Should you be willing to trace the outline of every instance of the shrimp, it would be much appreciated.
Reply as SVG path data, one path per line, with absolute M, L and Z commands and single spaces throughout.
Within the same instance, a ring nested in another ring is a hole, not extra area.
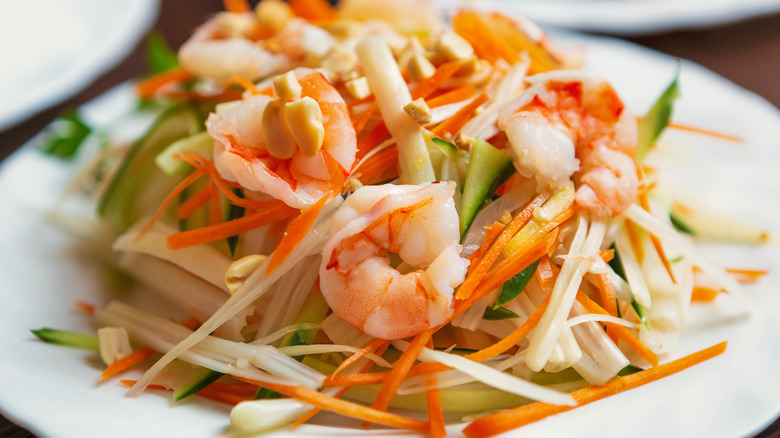
M 453 290 L 464 280 L 469 262 L 460 256 L 458 218 L 453 199 L 456 183 L 449 181 L 440 181 L 421 186 L 400 185 L 364 186 L 349 196 L 334 215 L 320 268 L 320 288 L 331 309 L 340 317 L 367 334 L 382 339 L 401 339 L 447 322 L 453 313 Z M 401 258 L 397 269 L 390 265 Z
M 357 144 L 355 131 L 350 119 L 347 106 L 340 94 L 318 71 L 299 67 L 294 73 L 300 85 L 303 98 L 309 97 L 317 101 L 322 117 L 324 132 L 320 149 L 312 156 L 303 152 L 298 144 L 291 157 L 274 156 L 269 151 L 266 133 L 263 128 L 263 117 L 266 107 L 274 102 L 274 98 L 263 95 L 248 95 L 242 100 L 222 105 L 206 121 L 207 130 L 215 141 L 213 154 L 215 166 L 220 175 L 228 181 L 236 182 L 245 189 L 264 193 L 295 208 L 304 208 L 312 204 L 329 192 L 339 193 L 355 160 Z
M 211 78 L 219 84 L 223 84 L 231 78 L 237 76 L 254 81 L 273 73 L 288 70 L 302 64 L 302 51 L 300 44 L 304 27 L 311 26 L 305 20 L 291 19 L 277 32 L 265 41 L 254 41 L 250 39 L 256 31 L 257 25 L 253 13 L 238 14 L 225 12 L 219 14 L 196 29 L 192 36 L 179 49 L 179 59 L 184 69 L 198 76 Z
M 575 198 L 576 203 L 592 213 L 617 215 L 630 205 L 637 196 L 638 181 L 635 157 L 637 145 L 637 120 L 624 105 L 612 87 L 606 81 L 595 75 L 580 71 L 556 71 L 527 78 L 531 86 L 502 110 L 497 125 L 507 136 L 516 169 L 525 176 L 536 178 L 539 189 L 563 187 L 572 176 L 577 187 Z

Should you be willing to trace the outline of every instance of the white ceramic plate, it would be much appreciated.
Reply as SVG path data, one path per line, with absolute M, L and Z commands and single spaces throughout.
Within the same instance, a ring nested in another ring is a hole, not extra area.
M 166 397 L 150 392 L 137 399 L 127 399 L 115 380 L 97 384 L 102 367 L 90 353 L 38 342 L 27 330 L 42 327 L 88 330 L 88 324 L 72 302 L 78 299 L 102 304 L 107 298 L 98 280 L 100 268 L 72 248 L 75 241 L 40 218 L 39 211 L 50 206 L 73 168 L 48 160 L 29 148 L 13 155 L 0 169 L 0 225 L 0 346 L 0 408 L 6 416 L 41 435 L 59 438 L 164 436 L 213 437 L 228 434 L 228 408 L 197 399 L 173 406 Z M 780 296 L 777 292 L 780 252 L 778 246 L 710 245 L 705 249 L 716 261 L 731 266 L 769 269 L 772 273 L 756 285 L 746 287 L 746 297 L 758 311 L 746 319 L 744 307 L 734 297 L 722 296 L 712 305 L 695 305 L 683 339 L 673 356 L 678 357 L 728 339 L 729 347 L 725 355 L 669 378 L 528 426 L 522 431 L 524 437 L 576 436 L 622 437 L 737 437 L 760 432 L 780 411 L 780 374 L 775 370 L 780 360 Z M 682 132 L 668 132 L 664 143 L 681 164 L 669 168 L 671 176 L 686 183 L 678 194 L 716 201 L 731 214 L 761 226 L 772 226 L 779 212 L 780 184 L 776 166 L 780 155 L 775 143 L 780 136 L 780 113 L 764 100 L 691 63 L 683 62 L 681 81 L 682 93 L 674 117 L 677 121 L 716 129 L 746 138 L 740 145 Z M 638 113 L 643 113 L 671 79 L 676 64 L 668 57 L 619 41 L 579 36 L 575 40 L 589 45 L 591 69 L 604 73 Z M 128 90 L 119 90 L 86 107 L 88 118 L 105 118 L 127 103 Z M 294 436 L 322 436 L 365 435 L 366 430 L 304 425 Z M 338 420 L 331 424 L 356 427 L 355 421 Z M 460 426 L 450 430 L 457 435 Z
M 0 131 L 30 116 L 75 94 L 126 56 L 152 24 L 157 14 L 158 0 L 36 0 L 22 2 L 8 1 L 0 2 L 0 15 L 3 19 L 0 29 L 0 57 L 3 67 L 0 72 Z
M 496 5 L 498 8 L 523 15 L 540 24 L 553 25 L 573 29 L 623 35 L 637 35 L 658 33 L 673 30 L 706 27 L 735 22 L 757 16 L 780 11 L 780 1 L 776 0 L 489 0 L 485 3 Z

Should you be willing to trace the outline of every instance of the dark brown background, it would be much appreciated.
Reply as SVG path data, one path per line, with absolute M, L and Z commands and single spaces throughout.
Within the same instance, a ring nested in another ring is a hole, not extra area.
M 739 85 L 764 97 L 776 106 L 780 106 L 780 13 L 720 27 L 687 31 L 681 31 L 643 37 L 627 38 L 631 41 L 674 56 L 694 61 L 733 81 Z M 73 108 L 85 103 L 114 86 L 145 72 L 144 50 L 141 44 L 119 65 L 99 78 L 86 90 L 64 102 L 0 133 L 0 161 L 22 145 L 43 128 L 64 109 Z M 173 47 L 178 47 L 189 35 L 192 29 L 222 7 L 221 0 L 162 0 L 160 14 L 155 26 Z M 12 424 L 0 415 L 0 438 L 28 438 L 33 436 L 27 431 Z M 760 438 L 780 437 L 780 420 L 756 436 Z

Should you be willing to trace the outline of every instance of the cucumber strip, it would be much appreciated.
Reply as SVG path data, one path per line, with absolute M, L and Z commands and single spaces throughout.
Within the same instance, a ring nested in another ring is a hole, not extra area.
M 626 280 L 626 275 L 616 247 L 614 244 L 609 247 L 614 251 L 614 256 L 608 263 L 615 273 L 624 280 Z M 647 318 L 645 309 L 634 297 L 632 292 L 631 294 L 631 304 L 640 320 L 643 325 L 650 331 L 650 327 Z
M 497 306 L 493 307 L 488 306 L 485 310 L 483 315 L 483 319 L 488 320 L 501 320 L 506 319 L 517 318 L 520 316 L 512 311 L 506 308 L 501 306 Z
M 511 164 L 511 158 L 503 152 L 481 139 L 475 139 L 472 148 L 463 190 L 460 212 L 459 211 L 461 236 L 465 235 L 478 211 L 484 204 L 496 182 Z
M 97 334 L 92 334 L 77 332 L 46 328 L 42 328 L 37 330 L 30 330 L 34 335 L 45 342 L 59 345 L 96 351 L 99 351 L 99 342 Z
M 678 216 L 671 212 L 669 212 L 669 217 L 671 222 L 675 229 L 681 232 L 693 236 L 697 235 L 693 228 Z
M 638 134 L 637 161 L 642 161 L 646 155 L 652 148 L 660 135 L 667 125 L 670 119 L 673 107 L 674 101 L 679 95 L 679 89 L 678 82 L 680 71 L 680 64 L 678 60 L 677 69 L 674 78 L 670 84 L 661 95 L 645 116 L 641 120 L 638 125 Z
M 155 163 L 166 175 L 173 175 L 177 173 L 181 173 L 193 169 L 187 162 L 176 157 L 177 154 L 184 153 L 194 153 L 209 158 L 213 149 L 214 141 L 207 132 L 200 132 L 184 138 L 183 138 L 172 143 L 155 157 Z
M 154 164 L 154 158 L 172 143 L 202 129 L 197 112 L 188 105 L 177 105 L 168 109 L 161 114 L 146 134 L 131 147 L 98 203 L 98 214 L 110 224 L 117 232 L 122 233 L 143 216 L 151 213 L 157 209 L 162 201 L 178 182 L 179 178 L 166 175 Z
M 523 291 L 532 278 L 536 270 L 540 260 L 536 261 L 514 276 L 502 286 L 498 299 L 493 307 L 494 309 L 505 304 L 514 299 Z
M 194 394 L 203 389 L 223 376 L 223 373 L 206 368 L 202 368 L 192 379 L 179 387 L 180 388 L 175 389 L 173 395 L 174 401 L 179 401 L 189 396 Z

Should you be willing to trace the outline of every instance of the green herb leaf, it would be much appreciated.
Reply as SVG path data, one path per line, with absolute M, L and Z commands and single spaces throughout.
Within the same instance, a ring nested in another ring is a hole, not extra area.
M 177 54 L 170 49 L 162 34 L 158 32 L 151 32 L 148 36 L 146 41 L 147 49 L 147 63 L 152 74 L 163 72 L 179 65 Z
M 494 308 L 489 306 L 486 309 L 483 316 L 483 319 L 490 320 L 501 320 L 506 319 L 517 318 L 520 316 L 505 307 L 500 307 Z
M 652 148 L 660 135 L 667 125 L 670 119 L 673 107 L 674 101 L 679 95 L 679 89 L 678 82 L 680 70 L 680 64 L 678 61 L 677 70 L 673 80 L 646 115 L 639 123 L 638 128 L 638 138 L 637 161 L 642 161 L 646 155 Z
M 39 143 L 39 147 L 44 153 L 55 156 L 62 159 L 70 159 L 74 157 L 89 135 L 93 131 L 79 116 L 75 110 L 67 110 L 56 119 L 45 131 Z
M 502 287 L 494 308 L 501 306 L 516 298 L 525 288 L 533 276 L 539 263 L 539 259 L 533 263 L 504 283 Z
M 671 212 L 669 214 L 670 220 L 675 229 L 683 233 L 694 236 L 697 233 L 688 224 L 676 215 Z

